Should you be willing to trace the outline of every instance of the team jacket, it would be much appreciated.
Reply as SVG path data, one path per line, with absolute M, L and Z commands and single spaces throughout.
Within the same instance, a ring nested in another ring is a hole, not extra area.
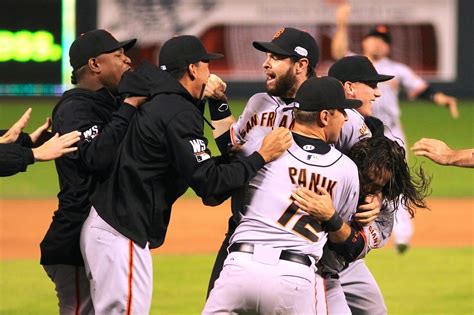
M 201 197 L 206 200 L 218 195 L 224 195 L 247 182 L 264 164 L 264 159 L 256 152 L 247 157 L 223 164 L 216 158 L 211 157 L 203 131 L 203 116 L 198 107 L 199 102 L 190 95 L 179 82 L 167 73 L 156 68 L 154 74 L 151 100 L 141 106 L 132 120 L 121 146 L 110 177 L 102 183 L 92 197 L 92 202 L 99 215 L 114 228 L 143 248 L 149 243 L 150 248 L 159 247 L 164 241 L 172 207 L 176 199 L 184 193 L 189 186 Z M 193 209 L 189 209 L 189 215 L 199 215 L 193 213 Z
M 20 172 L 26 171 L 27 166 L 34 163 L 34 157 L 31 148 L 33 145 L 29 136 L 27 133 L 20 133 L 18 139 L 13 143 L 4 144 L 0 144 L 0 177 L 10 176 Z M 7 132 L 7 130 L 0 130 L 0 136 Z
M 91 204 L 89 198 L 97 183 L 100 178 L 106 176 L 111 167 L 118 148 L 127 128 L 130 119 L 137 110 L 133 107 L 125 103 L 121 104 L 105 89 L 94 91 L 76 88 L 65 92 L 53 111 L 53 121 L 52 132 L 62 134 L 77 130 L 82 132 L 77 151 L 55 160 L 56 168 L 58 175 L 60 190 L 58 194 L 58 208 L 53 217 L 52 222 L 40 246 L 41 250 L 41 264 L 45 265 L 58 264 L 83 265 L 79 242 L 81 228 L 90 210 Z
M 9 144 L 0 144 L 0 175 L 1 177 L 13 175 L 17 173 L 26 171 L 27 166 L 34 163 L 34 159 L 33 154 L 31 148 L 27 148 L 15 143 Z

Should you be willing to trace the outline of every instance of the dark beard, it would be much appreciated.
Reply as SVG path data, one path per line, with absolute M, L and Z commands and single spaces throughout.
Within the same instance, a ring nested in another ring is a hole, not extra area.
M 268 88 L 268 86 L 266 86 L 266 92 L 273 96 L 280 97 L 292 97 L 294 93 L 293 89 L 295 88 L 296 84 L 296 77 L 291 71 L 291 67 L 286 73 L 276 80 L 276 84 L 274 88 Z

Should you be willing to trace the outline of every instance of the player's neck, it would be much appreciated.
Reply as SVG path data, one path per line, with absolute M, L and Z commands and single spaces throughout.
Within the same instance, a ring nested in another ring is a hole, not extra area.
M 313 138 L 321 139 L 322 141 L 327 142 L 326 136 L 322 128 L 319 127 L 314 125 L 309 126 L 296 122 L 292 131 L 293 132 L 301 135 L 306 137 Z

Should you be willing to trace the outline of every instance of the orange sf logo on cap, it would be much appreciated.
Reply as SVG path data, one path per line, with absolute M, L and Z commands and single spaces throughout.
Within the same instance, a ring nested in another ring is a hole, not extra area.
M 281 27 L 283 28 L 281 28 L 277 31 L 273 37 L 273 40 L 277 39 L 285 30 L 285 28 Z
M 388 31 L 387 27 L 384 25 L 381 25 L 377 26 L 376 30 L 380 33 L 387 33 Z

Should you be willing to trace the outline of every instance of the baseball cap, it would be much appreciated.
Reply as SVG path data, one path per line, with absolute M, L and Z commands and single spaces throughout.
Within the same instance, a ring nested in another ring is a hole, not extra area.
M 388 26 L 383 24 L 382 25 L 378 25 L 370 30 L 364 37 L 364 39 L 372 36 L 381 38 L 382 40 L 388 44 L 391 44 L 392 40 L 392 37 Z
M 352 82 L 381 82 L 389 80 L 395 77 L 390 75 L 379 74 L 373 65 L 367 57 L 359 55 L 354 55 L 352 56 L 348 56 L 341 59 L 334 63 L 329 70 L 328 75 L 335 78 L 344 83 L 347 81 Z
M 264 42 L 254 41 L 253 46 L 257 49 L 264 52 L 269 52 L 278 55 L 289 57 L 294 57 L 298 59 L 305 58 L 309 59 L 309 65 L 314 68 L 319 60 L 319 48 L 314 38 L 309 33 L 290 27 L 285 27 L 276 32 L 271 42 Z
M 159 58 L 159 65 L 162 70 L 171 71 L 179 69 L 184 69 L 189 65 L 201 61 L 207 61 L 222 58 L 223 54 L 212 53 L 208 53 L 205 48 L 200 39 L 195 36 L 187 35 L 173 37 L 166 41 L 160 49 Z
M 303 111 L 314 112 L 318 112 L 323 110 L 336 109 L 344 109 L 357 108 L 362 105 L 362 101 L 354 99 L 346 99 L 343 87 L 340 81 L 334 78 L 328 76 L 319 78 L 313 77 L 310 78 L 303 83 L 297 92 L 295 100 L 296 102 L 296 108 Z
M 69 50 L 70 63 L 74 70 L 76 70 L 85 65 L 89 59 L 99 56 L 100 54 L 112 52 L 122 47 L 126 51 L 132 47 L 136 43 L 137 39 L 132 39 L 120 42 L 115 39 L 108 31 L 101 29 L 85 32 L 73 42 Z

